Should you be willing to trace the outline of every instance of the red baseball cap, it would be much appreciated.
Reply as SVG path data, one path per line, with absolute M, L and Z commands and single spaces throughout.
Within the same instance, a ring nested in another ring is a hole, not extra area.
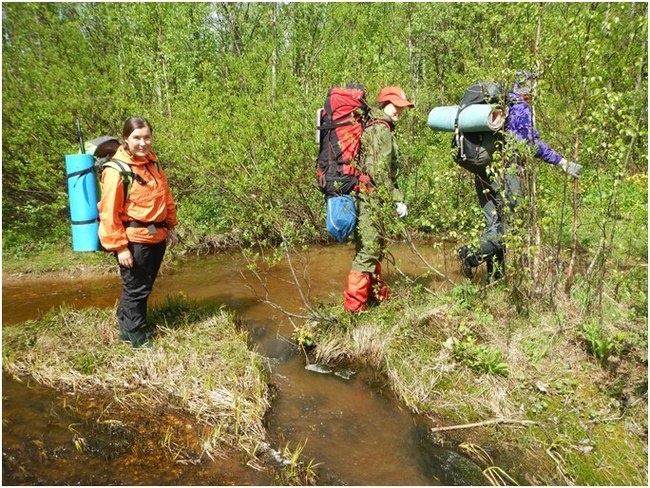
M 406 107 L 413 108 L 414 104 L 407 99 L 404 91 L 400 87 L 396 86 L 389 86 L 384 88 L 380 91 L 377 99 L 378 103 L 387 102 L 391 103 L 397 107 Z

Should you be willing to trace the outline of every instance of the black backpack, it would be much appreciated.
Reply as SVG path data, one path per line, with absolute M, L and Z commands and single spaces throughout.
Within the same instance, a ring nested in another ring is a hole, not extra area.
M 459 107 L 454 126 L 454 136 L 452 140 L 452 147 L 456 149 L 454 160 L 458 165 L 475 174 L 484 174 L 487 167 L 492 161 L 492 157 L 495 151 L 501 147 L 503 136 L 502 131 L 470 132 L 462 132 L 458 126 L 458 118 L 463 109 L 471 105 L 480 104 L 496 104 L 501 105 L 504 111 L 507 109 L 505 101 L 506 93 L 502 85 L 496 82 L 479 82 L 470 86 L 466 91 Z

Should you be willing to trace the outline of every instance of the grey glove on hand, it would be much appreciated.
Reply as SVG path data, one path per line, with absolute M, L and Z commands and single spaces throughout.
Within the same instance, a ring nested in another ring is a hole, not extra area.
M 406 217 L 408 214 L 408 210 L 406 205 L 402 202 L 397 202 L 396 205 L 396 211 L 399 217 L 402 218 Z
M 582 168 L 582 166 L 576 163 L 567 160 L 563 158 L 557 165 L 566 173 L 574 178 L 579 179 Z

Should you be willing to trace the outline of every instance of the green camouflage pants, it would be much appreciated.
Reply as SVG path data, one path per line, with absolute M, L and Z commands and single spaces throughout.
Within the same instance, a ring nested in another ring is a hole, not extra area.
M 358 211 L 358 218 L 354 233 L 354 241 L 356 250 L 356 254 L 353 260 L 352 269 L 359 272 L 374 273 L 377 263 L 381 262 L 385 246 L 384 239 L 381 237 L 380 212 L 372 207 L 378 203 L 374 201 L 370 202 L 365 200 L 363 196 L 357 197 Z

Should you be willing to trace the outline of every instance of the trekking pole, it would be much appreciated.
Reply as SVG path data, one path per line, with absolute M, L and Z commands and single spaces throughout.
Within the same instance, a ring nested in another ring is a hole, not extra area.
M 74 112 L 73 115 L 75 123 L 75 126 L 77 139 L 79 143 L 81 154 L 85 154 L 85 146 L 83 137 L 77 112 Z

